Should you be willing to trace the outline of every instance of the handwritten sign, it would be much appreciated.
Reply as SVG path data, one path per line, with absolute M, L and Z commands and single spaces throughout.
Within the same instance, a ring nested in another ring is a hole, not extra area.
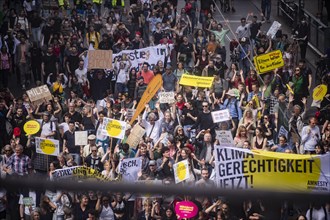
M 143 129 L 140 125 L 136 124 L 132 129 L 130 134 L 127 139 L 126 142 L 130 147 L 136 149 L 140 141 L 145 133 L 145 129 Z
M 88 144 L 88 139 L 87 141 L 88 135 L 88 131 L 75 131 L 75 145 L 80 146 L 84 146 Z
M 230 114 L 228 109 L 223 109 L 225 110 L 222 110 L 211 112 L 212 119 L 214 123 L 217 123 L 230 120 Z
M 91 69 L 112 69 L 112 51 L 110 50 L 89 50 L 88 53 L 88 68 Z
M 47 85 L 41 85 L 43 86 L 36 87 L 26 91 L 27 94 L 30 100 L 33 104 L 37 105 L 41 103 L 45 100 L 52 100 L 52 94 L 51 94 Z
M 216 139 L 218 139 L 221 145 L 231 146 L 235 147 L 232 134 L 230 130 L 217 130 L 216 133 Z
M 268 36 L 272 38 L 273 39 L 276 35 L 276 34 L 281 27 L 281 23 L 280 23 L 276 21 L 274 21 L 266 34 Z
M 173 103 L 175 101 L 174 94 L 175 96 L 174 92 L 160 92 L 158 96 L 159 96 L 159 102 L 162 103 Z
M 264 54 L 254 57 L 254 62 L 259 74 L 267 73 L 268 72 L 273 70 L 284 66 L 284 61 L 282 56 L 282 52 L 280 50 L 276 50 L 265 54 Z

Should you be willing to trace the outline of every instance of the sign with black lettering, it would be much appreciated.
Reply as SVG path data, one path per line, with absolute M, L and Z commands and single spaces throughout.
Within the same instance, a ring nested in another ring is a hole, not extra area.
M 139 158 L 130 158 L 126 159 L 123 159 L 120 163 L 118 167 L 119 167 L 119 173 L 122 174 L 122 180 L 125 181 L 129 182 L 133 182 L 137 181 L 138 177 L 138 173 L 141 171 L 142 163 L 141 159 Z
M 26 91 L 27 94 L 30 100 L 33 104 L 37 105 L 45 101 L 52 100 L 52 96 L 47 85 L 41 85 L 43 86 L 36 87 Z

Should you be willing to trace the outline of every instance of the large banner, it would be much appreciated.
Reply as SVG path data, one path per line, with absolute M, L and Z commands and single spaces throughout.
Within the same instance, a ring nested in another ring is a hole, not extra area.
M 122 180 L 124 181 L 133 183 L 133 182 L 137 181 L 138 177 L 138 174 L 141 170 L 142 164 L 142 160 L 139 158 L 130 158 L 128 159 L 123 159 L 118 166 L 119 166 L 119 173 L 122 174 Z
M 81 166 L 72 166 L 74 167 L 69 167 L 61 169 L 58 169 L 52 172 L 51 175 L 51 179 L 54 180 L 64 179 L 76 177 L 85 178 L 95 178 L 101 180 L 106 180 L 108 179 L 101 174 L 101 173 L 96 170 L 89 167 Z
M 48 139 L 37 137 L 35 139 L 36 149 L 36 153 L 48 155 L 58 156 L 59 154 L 59 149 L 60 145 L 58 140 L 52 139 Z
M 310 155 L 290 154 L 264 151 L 254 150 L 253 151 L 244 149 L 217 146 L 214 151 L 215 161 L 216 181 L 218 187 L 226 189 L 261 189 L 292 192 L 321 192 L 330 193 L 330 154 L 320 155 Z
M 284 61 L 282 56 L 282 52 L 280 50 L 276 50 L 268 53 L 264 54 L 254 57 L 254 61 L 256 69 L 257 69 L 259 74 L 267 73 L 268 72 L 273 70 L 284 66 Z
M 123 58 L 123 56 L 130 60 L 132 64 L 132 67 L 138 67 L 145 62 L 148 62 L 150 65 L 150 67 L 152 70 L 159 60 L 160 60 L 164 62 L 165 58 L 168 54 L 168 46 L 164 45 L 156 45 L 158 46 L 154 46 L 133 50 L 124 50 L 116 54 L 112 54 L 113 60 L 114 62 L 115 58 L 117 58 L 119 63 Z M 170 49 L 170 51 L 173 47 L 173 45 L 169 45 Z

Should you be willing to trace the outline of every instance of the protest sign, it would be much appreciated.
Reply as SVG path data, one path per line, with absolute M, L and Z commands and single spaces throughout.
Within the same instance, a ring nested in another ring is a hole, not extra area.
M 76 177 L 83 178 L 94 178 L 100 180 L 109 180 L 99 172 L 96 170 L 89 167 L 81 166 L 72 166 L 74 167 L 69 167 L 61 169 L 56 169 L 51 175 L 51 179 L 54 180 L 70 178 Z
M 127 124 L 126 122 L 113 119 L 105 117 L 103 120 L 102 130 L 102 134 L 111 137 L 121 139 L 123 139 L 125 135 L 126 126 Z
M 189 167 L 188 160 L 184 160 L 174 164 L 173 166 L 175 181 L 176 184 L 181 182 L 189 178 L 190 173 L 189 171 Z
M 141 171 L 142 163 L 141 159 L 139 158 L 130 158 L 128 159 L 123 159 L 118 166 L 119 168 L 119 173 L 123 175 L 122 176 L 123 181 L 132 182 L 133 182 L 137 181 L 138 177 L 138 173 Z
M 91 69 L 112 69 L 112 51 L 110 50 L 89 50 L 88 53 L 88 68 Z
M 196 216 L 198 212 L 198 208 L 196 204 L 190 201 L 180 201 L 182 202 L 177 202 L 175 205 L 175 211 L 179 218 L 178 218 L 179 220 L 184 218 L 187 219 L 192 218 Z
M 84 146 L 88 144 L 88 131 L 75 131 L 75 145 L 78 146 Z
M 123 57 L 125 57 L 131 61 L 132 67 L 137 67 L 141 66 L 144 62 L 148 62 L 150 66 L 150 70 L 151 68 L 152 70 L 159 60 L 163 61 L 168 54 L 168 47 L 165 45 L 156 45 L 158 46 L 154 46 L 133 50 L 124 50 L 116 54 L 113 54 L 113 62 L 116 58 L 118 62 L 123 61 Z M 170 51 L 173 47 L 173 45 L 169 45 L 169 46 Z
M 48 155 L 58 156 L 59 152 L 59 141 L 54 139 L 48 139 L 37 137 L 35 138 L 36 148 L 36 153 Z
M 313 100 L 316 101 L 321 101 L 327 93 L 327 85 L 321 84 L 314 88 L 313 93 Z
M 145 129 L 144 129 L 138 124 L 136 124 L 132 129 L 130 134 L 127 139 L 126 142 L 131 148 L 136 149 L 136 148 L 141 140 L 142 140 L 142 138 L 145 133 Z
M 216 139 L 218 139 L 221 145 L 231 146 L 235 147 L 232 134 L 231 130 L 216 130 Z
M 23 197 L 23 202 L 24 206 L 33 206 L 34 204 L 33 198 L 31 197 Z
M 281 126 L 278 133 L 278 138 L 282 135 L 283 135 L 287 138 L 285 139 L 288 139 L 288 130 L 283 126 Z
M 135 109 L 127 109 L 127 111 L 126 115 L 127 119 L 131 119 L 133 116 L 135 112 Z
M 196 87 L 209 88 L 211 87 L 214 79 L 214 77 L 207 77 L 197 76 L 185 74 L 184 73 L 181 77 L 179 85 L 191 86 Z
M 145 107 L 145 103 L 146 105 L 161 87 L 163 83 L 162 76 L 163 75 L 157 74 L 158 75 L 154 76 L 148 85 L 140 100 L 135 112 L 131 120 L 130 121 L 131 126 L 135 120 L 138 116 L 143 110 Z
M 230 114 L 228 109 L 223 109 L 225 110 L 222 110 L 211 112 L 212 119 L 214 123 L 217 123 L 230 120 Z
M 261 74 L 266 73 L 273 70 L 284 66 L 284 61 L 282 56 L 282 52 L 280 50 L 277 50 L 264 54 L 254 57 L 254 63 L 257 70 L 259 74 Z
M 266 34 L 268 36 L 273 39 L 276 35 L 276 34 L 281 27 L 281 23 L 277 22 L 279 21 L 274 21 Z
M 174 102 L 175 101 L 175 97 L 173 96 L 175 96 L 174 92 L 161 92 L 158 94 L 159 100 L 159 102 L 162 103 L 170 103 L 170 104 Z
M 28 135 L 32 135 L 38 133 L 40 129 L 40 123 L 38 121 L 34 120 L 30 120 L 28 121 L 24 124 L 23 129 L 27 136 Z
M 47 85 L 41 85 L 43 86 L 36 87 L 26 91 L 27 94 L 30 100 L 33 104 L 37 105 L 47 100 L 47 101 L 52 99 L 52 96 Z
M 217 186 L 223 189 L 252 189 L 294 192 L 330 192 L 330 185 L 329 181 L 330 175 L 330 159 L 329 155 L 310 155 L 292 154 L 254 150 L 243 149 L 237 148 L 216 146 L 213 154 L 215 158 L 215 164 L 216 180 Z

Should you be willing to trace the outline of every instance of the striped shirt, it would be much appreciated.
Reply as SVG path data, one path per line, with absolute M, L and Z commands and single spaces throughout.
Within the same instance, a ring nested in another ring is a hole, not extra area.
M 28 175 L 28 170 L 33 168 L 32 167 L 31 160 L 28 156 L 23 154 L 19 156 L 15 153 L 8 159 L 6 166 L 11 168 L 12 172 L 10 173 L 15 174 L 16 174 L 20 176 Z

